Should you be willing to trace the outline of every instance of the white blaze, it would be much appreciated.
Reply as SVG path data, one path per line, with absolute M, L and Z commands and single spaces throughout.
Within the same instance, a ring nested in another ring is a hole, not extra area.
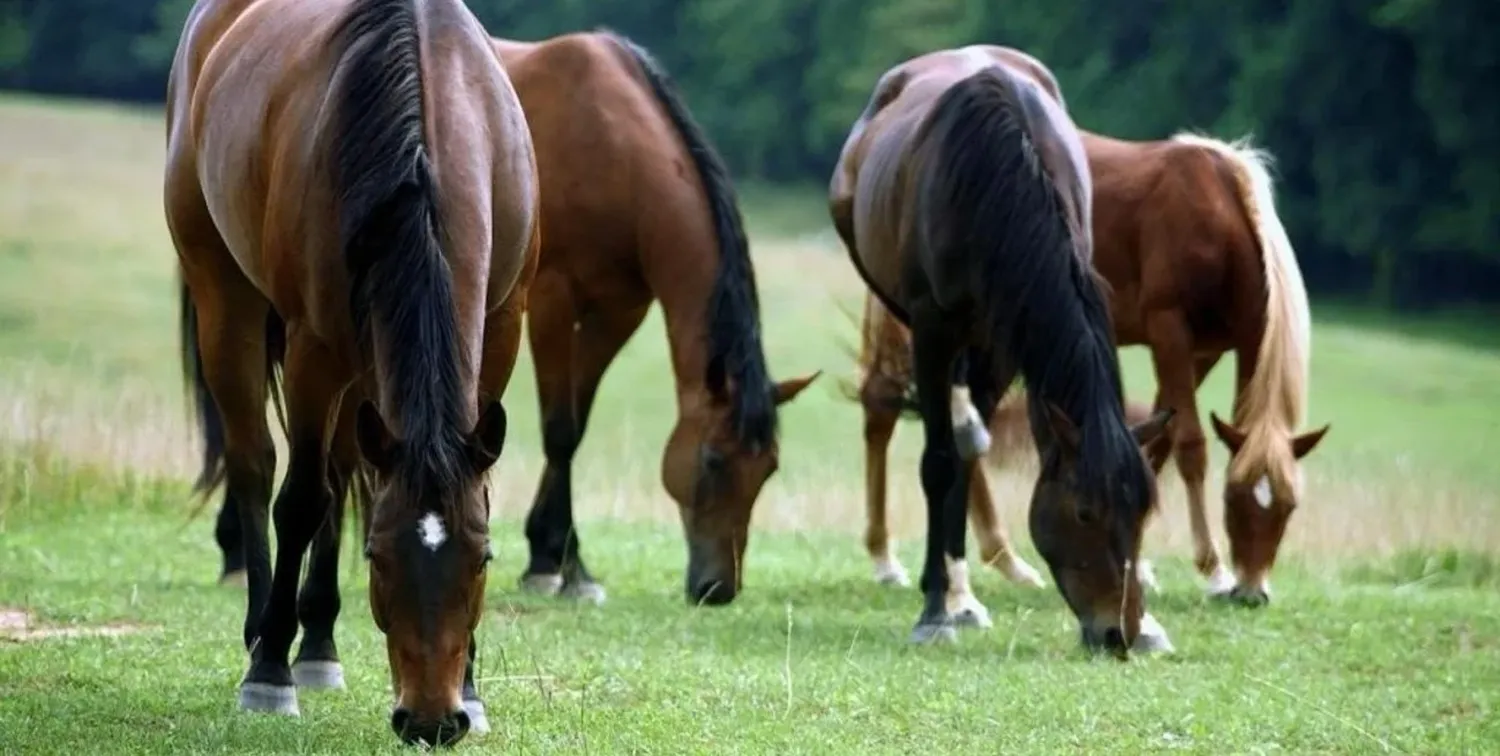
M 1271 485 L 1268 476 L 1262 475 L 1255 485 L 1253 490 L 1254 496 L 1258 504 L 1263 508 L 1270 509 L 1273 499 Z
M 418 524 L 419 535 L 424 546 L 435 552 L 446 541 L 447 535 L 445 527 L 440 517 L 435 513 L 429 512 L 422 517 Z

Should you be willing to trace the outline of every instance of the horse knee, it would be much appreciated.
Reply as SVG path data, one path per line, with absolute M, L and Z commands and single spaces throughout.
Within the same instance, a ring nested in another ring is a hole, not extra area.
M 571 414 L 564 412 L 553 412 L 548 414 L 543 423 L 543 451 L 549 463 L 560 464 L 567 464 L 571 462 L 579 443 L 577 424 Z
M 1187 481 L 1200 481 L 1205 478 L 1207 470 L 1207 446 L 1206 439 L 1201 431 L 1184 433 L 1174 444 L 1174 456 L 1180 473 Z
M 864 414 L 864 439 L 868 445 L 884 447 L 888 444 L 893 434 L 896 423 L 896 418 L 894 414 L 881 410 L 867 407 Z

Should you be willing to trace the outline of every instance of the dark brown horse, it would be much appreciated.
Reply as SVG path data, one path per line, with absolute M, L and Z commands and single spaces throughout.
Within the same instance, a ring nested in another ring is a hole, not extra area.
M 694 603 L 724 604 L 740 591 L 751 510 L 761 488 L 778 466 L 777 408 L 805 389 L 818 374 L 774 384 L 761 345 L 757 290 L 747 242 L 730 177 L 668 77 L 644 49 L 611 33 L 571 34 L 536 43 L 494 40 L 516 88 L 533 132 L 542 187 L 543 250 L 529 305 L 529 338 L 536 371 L 547 465 L 525 527 L 531 558 L 520 582 L 529 589 L 598 602 L 605 592 L 583 563 L 573 516 L 572 461 L 582 439 L 602 375 L 643 320 L 654 299 L 662 304 L 676 383 L 678 418 L 662 457 L 664 487 L 679 506 L 688 552 L 686 595 Z
M 1197 569 L 1208 579 L 1210 592 L 1254 607 L 1270 599 L 1269 576 L 1288 522 L 1302 495 L 1299 461 L 1317 446 L 1330 426 L 1296 436 L 1305 414 L 1310 341 L 1308 302 L 1295 255 L 1275 211 L 1266 154 L 1242 141 L 1232 144 L 1185 133 L 1160 142 L 1126 142 L 1080 131 L 1094 181 L 1095 267 L 1110 285 L 1112 319 L 1120 345 L 1144 344 L 1151 349 L 1158 387 L 1155 406 L 1175 411 L 1169 434 L 1147 449 L 1153 468 L 1158 474 L 1171 454 L 1186 485 Z M 1195 394 L 1210 371 L 1228 350 L 1237 355 L 1233 425 L 1211 414 L 1214 430 L 1231 454 L 1224 492 L 1224 519 L 1234 571 L 1223 567 L 1209 529 L 1204 491 L 1208 455 Z M 910 384 L 901 360 L 910 347 L 908 334 L 900 324 L 866 310 L 862 391 L 868 394 L 866 422 L 882 423 L 889 410 L 882 408 Z M 1017 416 L 998 416 L 992 428 L 998 433 L 1018 433 L 999 426 L 1021 422 Z M 1142 559 L 1140 573 L 1149 575 L 1149 565 Z
M 845 396 L 860 403 L 864 420 L 867 522 L 864 539 L 877 583 L 908 586 L 907 572 L 893 552 L 887 522 L 887 472 L 889 447 L 900 418 L 918 411 L 912 393 L 911 332 L 884 307 L 874 295 L 866 293 L 855 380 L 843 382 Z M 1034 452 L 1033 440 L 1027 416 L 1027 401 L 1024 389 L 1018 388 L 1006 396 L 995 410 L 986 435 L 966 387 L 955 386 L 952 404 L 956 431 L 978 450 L 989 448 L 985 456 L 996 469 Z M 982 562 L 1017 584 L 1039 587 L 1044 584 L 1036 570 L 1015 553 L 991 493 L 987 472 L 977 459 L 970 463 L 969 519 L 976 532 Z M 950 611 L 966 605 L 980 617 L 980 625 L 989 613 L 973 595 L 964 569 L 950 575 Z M 1127 400 L 1125 410 L 1126 422 L 1132 425 L 1146 423 L 1153 415 L 1149 405 Z
M 337 610 L 337 514 L 352 479 L 368 476 L 372 498 L 367 543 L 372 614 L 386 638 L 395 698 L 392 727 L 407 742 L 451 743 L 482 723 L 483 711 L 472 686 L 472 660 L 490 550 L 485 474 L 502 451 L 507 417 L 499 402 L 516 361 L 526 286 L 536 267 L 538 188 L 532 144 L 517 98 L 479 23 L 458 0 L 199 0 L 188 16 L 169 79 L 165 206 L 185 288 L 185 361 L 199 400 L 198 412 L 218 424 L 207 462 L 222 459 L 222 480 L 240 515 L 249 580 L 244 639 L 251 663 L 238 693 L 241 708 L 297 714 L 296 682 L 316 687 L 342 684 L 332 633 Z M 273 510 L 279 549 L 272 569 L 266 528 L 275 454 L 266 417 L 269 365 L 280 364 L 291 459 Z M 319 530 L 309 578 L 297 595 L 302 558 Z M 306 629 L 294 671 L 287 659 L 300 620 Z M 206 469 L 204 482 L 217 483 L 219 470 Z
M 855 266 L 872 292 L 912 331 L 913 372 L 925 436 L 920 475 L 928 510 L 928 541 L 921 581 L 925 603 L 911 638 L 916 642 L 953 638 L 956 619 L 947 604 L 951 565 L 964 557 L 970 462 L 980 453 L 971 443 L 959 444 L 951 409 L 955 373 L 963 375 L 982 417 L 989 418 L 1018 373 L 1028 386 L 1029 412 L 1042 465 L 1029 516 L 1033 540 L 1081 626 L 1084 644 L 1125 656 L 1141 634 L 1145 606 L 1134 573 L 1142 526 L 1155 501 L 1155 483 L 1139 447 L 1162 432 L 1167 412 L 1134 429 L 1126 426 L 1119 369 L 1103 294 L 1091 268 L 1090 181 L 1081 144 L 1052 76 L 1034 59 L 1000 47 L 975 46 L 920 55 L 884 73 L 846 142 L 830 186 L 830 214 Z

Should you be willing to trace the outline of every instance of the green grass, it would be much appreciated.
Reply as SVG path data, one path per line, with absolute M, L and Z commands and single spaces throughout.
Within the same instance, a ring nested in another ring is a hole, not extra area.
M 1190 552 L 1180 491 L 1172 482 L 1147 544 L 1166 588 L 1150 605 L 1178 645 L 1177 655 L 1125 665 L 1087 660 L 1075 649 L 1076 629 L 1055 590 L 1021 590 L 984 571 L 975 588 L 996 617 L 993 630 L 966 633 L 955 648 L 912 649 L 903 642 L 920 603 L 916 593 L 873 586 L 860 542 L 863 488 L 858 412 L 836 392 L 832 379 L 848 374 L 856 327 L 837 307 L 858 311 L 860 283 L 824 229 L 817 191 L 747 187 L 770 361 L 778 378 L 823 369 L 829 373 L 784 412 L 782 469 L 757 504 L 745 595 L 724 610 L 690 610 L 679 597 L 684 555 L 675 508 L 659 487 L 659 453 L 674 418 L 661 320 L 655 312 L 607 376 L 575 478 L 584 547 L 611 594 L 605 607 L 580 608 L 520 595 L 513 587 L 526 553 L 519 528 L 541 468 L 531 363 L 524 357 L 511 391 L 512 441 L 495 474 L 497 551 L 482 634 L 481 687 L 496 731 L 463 747 L 509 752 L 778 753 L 908 753 L 916 750 L 1049 753 L 1488 752 L 1500 745 L 1500 534 L 1497 526 L 1500 360 L 1491 331 L 1456 330 L 1441 318 L 1394 323 L 1343 309 L 1315 308 L 1312 420 L 1335 428 L 1307 463 L 1309 500 L 1293 521 L 1273 605 L 1256 613 L 1205 604 L 1184 557 Z M 147 631 L 119 637 L 0 642 L 0 752 L 366 752 L 389 749 L 387 665 L 364 596 L 364 567 L 347 552 L 340 640 L 350 689 L 342 694 L 303 694 L 301 720 L 242 715 L 234 710 L 243 593 L 213 586 L 218 563 L 208 516 L 190 520 L 186 479 L 198 448 L 186 433 L 177 360 L 173 256 L 160 211 L 161 121 L 153 112 L 0 97 L 0 608 L 23 608 L 55 624 L 141 623 Z M 906 565 L 917 565 L 923 518 L 914 475 L 918 432 L 901 431 L 893 454 L 892 521 Z M 1030 484 L 1021 471 L 995 476 L 1010 531 L 1032 561 L 1020 499 Z M 1149 363 L 1142 349 L 1123 353 L 1130 393 L 1150 397 Z M 1232 362 L 1225 361 L 1202 392 L 1203 407 L 1227 411 Z M 1224 456 L 1215 448 L 1210 486 L 1217 486 Z

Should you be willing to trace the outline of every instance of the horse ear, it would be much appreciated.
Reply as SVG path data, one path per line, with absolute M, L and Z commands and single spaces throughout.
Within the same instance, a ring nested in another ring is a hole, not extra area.
M 1331 424 L 1326 424 L 1322 428 L 1302 435 L 1293 439 L 1292 446 L 1294 458 L 1299 460 L 1308 454 L 1317 446 L 1324 436 L 1331 428 Z
M 1076 454 L 1081 446 L 1081 435 L 1073 421 L 1059 408 L 1051 402 L 1046 402 L 1048 422 L 1054 436 L 1070 454 Z
M 1211 411 L 1210 415 L 1211 423 L 1218 438 L 1228 449 L 1232 455 L 1237 454 L 1246 440 L 1246 434 L 1221 420 L 1216 413 Z
M 508 416 L 499 400 L 491 400 L 484 409 L 474 428 L 469 444 L 470 460 L 476 473 L 482 473 L 488 470 L 498 459 L 502 451 L 508 428 Z
M 775 385 L 772 391 L 775 404 L 779 406 L 791 401 L 816 380 L 823 372 L 819 370 L 809 375 L 780 382 Z
M 1147 446 L 1157 439 L 1165 430 L 1167 424 L 1175 414 L 1175 409 L 1168 407 L 1154 414 L 1147 419 L 1132 426 L 1131 431 L 1136 440 L 1137 444 L 1143 447 Z
M 356 414 L 356 441 L 360 453 L 366 462 L 378 470 L 387 470 L 394 457 L 395 441 L 373 402 L 367 399 L 361 402 Z

